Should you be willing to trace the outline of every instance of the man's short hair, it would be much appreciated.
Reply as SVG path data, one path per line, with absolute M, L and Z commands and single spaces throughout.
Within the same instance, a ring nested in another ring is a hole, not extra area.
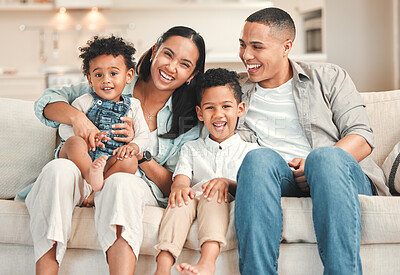
M 273 32 L 277 33 L 278 32 L 282 33 L 283 32 L 287 32 L 287 37 L 284 38 L 294 41 L 296 33 L 295 25 L 293 20 L 289 14 L 283 10 L 278 8 L 266 8 L 253 13 L 246 20 L 246 22 L 250 22 L 259 23 L 269 26 Z

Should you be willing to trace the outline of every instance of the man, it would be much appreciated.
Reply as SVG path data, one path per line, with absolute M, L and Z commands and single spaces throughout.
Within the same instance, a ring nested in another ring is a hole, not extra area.
M 390 195 L 382 171 L 368 156 L 373 149 L 373 135 L 362 100 L 349 76 L 343 69 L 331 64 L 317 64 L 296 62 L 288 58 L 295 36 L 295 25 L 289 14 L 279 8 L 267 8 L 254 13 L 246 19 L 240 42 L 240 56 L 247 69 L 248 77 L 243 80 L 243 99 L 249 107 L 245 116 L 239 120 L 238 130 L 245 139 L 258 142 L 263 148 L 251 151 L 245 158 L 237 176 L 238 187 L 236 193 L 235 222 L 239 248 L 239 266 L 242 274 L 276 274 L 282 229 L 281 196 L 290 197 L 302 197 L 311 196 L 313 207 L 313 220 L 321 259 L 324 266 L 324 274 L 363 274 L 360 256 L 361 212 L 357 194 L 372 195 L 378 193 L 382 195 Z

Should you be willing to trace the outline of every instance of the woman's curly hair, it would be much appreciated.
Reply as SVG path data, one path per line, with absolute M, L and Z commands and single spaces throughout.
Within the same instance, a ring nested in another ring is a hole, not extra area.
M 78 56 L 83 59 L 82 70 L 85 75 L 90 75 L 89 64 L 91 60 L 101 55 L 111 55 L 115 56 L 121 55 L 124 57 L 125 63 L 128 69 L 135 69 L 136 64 L 133 56 L 136 51 L 133 44 L 125 41 L 121 37 L 117 37 L 113 35 L 109 37 L 101 38 L 95 35 L 92 40 L 87 41 L 87 46 L 79 48 L 81 54 Z

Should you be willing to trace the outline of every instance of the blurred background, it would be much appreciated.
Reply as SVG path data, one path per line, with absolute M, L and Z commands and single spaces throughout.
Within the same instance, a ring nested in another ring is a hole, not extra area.
M 238 41 L 245 19 L 254 11 L 271 6 L 282 8 L 291 14 L 297 27 L 297 35 L 291 55 L 293 59 L 316 62 L 331 62 L 339 65 L 348 71 L 360 91 L 376 91 L 396 89 L 400 88 L 400 0 L 235 0 L 29 0 L 0 0 L 0 97 L 20 98 L 30 100 L 36 99 L 46 87 L 57 87 L 84 80 L 81 72 L 78 47 L 82 46 L 95 35 L 119 35 L 134 43 L 137 50 L 136 59 L 153 44 L 160 35 L 169 28 L 176 25 L 186 25 L 201 33 L 205 39 L 207 50 L 207 68 L 216 67 L 224 67 L 238 71 L 245 70 L 238 56 L 239 45 Z

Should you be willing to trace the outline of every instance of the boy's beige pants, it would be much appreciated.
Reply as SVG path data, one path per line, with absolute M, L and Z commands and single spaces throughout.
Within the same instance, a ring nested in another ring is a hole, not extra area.
M 172 208 L 168 206 L 164 213 L 160 226 L 159 237 L 159 244 L 154 247 L 157 251 L 156 258 L 161 251 L 167 251 L 171 253 L 176 260 L 179 256 L 182 250 L 190 228 L 197 215 L 198 227 L 198 232 L 199 248 L 207 241 L 214 241 L 219 242 L 221 248 L 226 245 L 226 234 L 229 222 L 229 203 L 224 202 L 220 203 L 217 202 L 218 195 L 216 193 L 212 200 L 208 201 L 201 195 L 189 200 L 189 204 L 178 207 Z

